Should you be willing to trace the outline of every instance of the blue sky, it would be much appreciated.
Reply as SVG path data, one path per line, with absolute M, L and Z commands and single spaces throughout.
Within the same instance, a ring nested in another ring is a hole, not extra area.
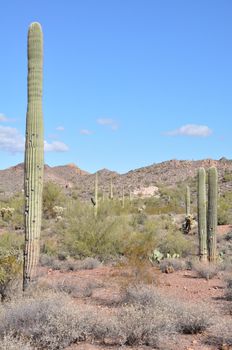
M 80 168 L 93 172 L 104 167 L 121 172 L 170 159 L 193 159 L 231 157 L 232 101 L 232 19 L 232 0 L 43 0 L 2 0 L 1 5 L 0 58 L 1 76 L 0 93 L 0 169 L 22 162 L 27 101 L 27 32 L 29 24 L 35 20 L 41 23 L 44 35 L 44 97 L 43 102 L 45 133 L 45 161 L 51 166 L 75 162 Z

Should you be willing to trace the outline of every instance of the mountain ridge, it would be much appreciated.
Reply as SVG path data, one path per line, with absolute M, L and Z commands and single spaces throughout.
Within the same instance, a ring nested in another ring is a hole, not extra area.
M 112 178 L 115 193 L 119 195 L 124 185 L 126 194 L 150 186 L 160 186 L 161 184 L 167 186 L 173 186 L 181 182 L 187 182 L 196 177 L 198 167 L 208 168 L 212 166 L 216 166 L 219 174 L 219 181 L 222 191 L 232 190 L 232 182 L 229 178 L 224 182 L 225 174 L 232 173 L 232 160 L 223 157 L 218 160 L 213 159 L 191 160 L 178 160 L 174 159 L 131 170 L 123 174 L 104 168 L 97 171 L 99 180 L 99 191 L 108 194 L 110 190 L 110 183 Z M 72 163 L 71 164 L 61 165 L 52 167 L 46 164 L 44 168 L 44 175 L 45 182 L 51 181 L 61 186 L 68 191 L 75 189 L 82 198 L 89 198 L 94 192 L 95 173 L 90 173 L 81 169 L 76 165 Z M 16 165 L 0 171 L 0 191 L 7 196 L 23 190 L 23 184 L 24 166 L 22 162 Z

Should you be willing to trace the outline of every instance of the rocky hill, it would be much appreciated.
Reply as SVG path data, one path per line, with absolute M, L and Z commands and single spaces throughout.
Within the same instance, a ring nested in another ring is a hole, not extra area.
M 120 194 L 124 185 L 126 195 L 131 192 L 137 195 L 149 193 L 155 195 L 156 188 L 162 185 L 169 186 L 173 186 L 179 183 L 192 183 L 197 174 L 197 168 L 202 167 L 208 168 L 211 166 L 216 166 L 219 173 L 220 192 L 232 190 L 232 161 L 222 157 L 220 160 L 215 160 L 209 159 L 194 161 L 176 160 L 172 160 L 129 171 L 128 173 L 122 174 L 105 169 L 98 170 L 99 186 L 99 192 L 109 195 L 111 178 L 113 185 L 115 194 Z M 45 182 L 51 181 L 61 186 L 70 193 L 75 190 L 80 198 L 89 198 L 94 192 L 94 188 L 95 174 L 91 174 L 78 168 L 75 164 L 68 164 L 68 165 L 52 167 L 45 165 Z M 0 170 L 0 191 L 2 195 L 9 196 L 16 192 L 23 190 L 23 164 L 19 164 L 4 170 Z

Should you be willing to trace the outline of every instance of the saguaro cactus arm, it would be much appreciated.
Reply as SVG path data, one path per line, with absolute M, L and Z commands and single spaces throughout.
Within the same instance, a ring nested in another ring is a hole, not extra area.
M 42 81 L 43 59 L 43 39 L 42 30 L 40 24 L 35 22 L 30 25 L 28 33 L 28 99 L 26 123 L 26 132 L 24 170 L 25 215 L 25 240 L 24 257 L 23 280 L 23 289 L 25 290 L 31 280 L 35 277 L 37 264 L 39 259 L 39 242 L 41 226 L 42 200 L 44 161 L 44 149 L 43 126 L 42 99 Z

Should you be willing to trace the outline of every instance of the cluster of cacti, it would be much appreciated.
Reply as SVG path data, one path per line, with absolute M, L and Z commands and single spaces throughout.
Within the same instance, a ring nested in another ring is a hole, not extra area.
M 42 205 L 43 178 L 44 164 L 44 149 L 43 126 L 42 99 L 43 42 L 42 28 L 39 23 L 32 23 L 29 28 L 28 35 L 28 99 L 26 123 L 26 139 L 25 144 L 24 177 L 25 209 L 25 240 L 24 257 L 23 280 L 23 289 L 25 290 L 30 282 L 36 276 L 36 268 L 39 260 Z
M 54 206 L 52 209 L 52 211 L 56 221 L 60 221 L 62 220 L 62 216 L 64 212 L 65 208 L 60 206 Z
M 10 216 L 11 218 L 15 210 L 14 208 L 6 207 L 6 208 L 4 207 L 0 209 L 0 211 L 2 219 L 6 218 L 7 217 L 9 218 Z
M 208 210 L 206 204 L 206 176 L 204 167 L 198 170 L 198 223 L 199 245 L 199 255 L 201 261 L 216 261 L 217 256 L 216 253 L 216 240 L 217 218 L 217 198 L 218 188 L 217 183 L 218 179 L 217 170 L 215 167 L 211 167 L 208 172 Z

